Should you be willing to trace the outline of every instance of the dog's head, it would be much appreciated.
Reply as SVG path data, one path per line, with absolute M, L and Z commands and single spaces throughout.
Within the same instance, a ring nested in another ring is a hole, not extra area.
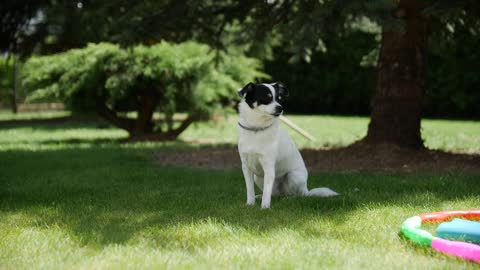
M 288 90 L 285 85 L 279 82 L 276 82 L 268 84 L 266 83 L 259 84 L 249 83 L 238 91 L 238 94 L 243 98 L 242 102 L 244 102 L 253 110 L 259 113 L 264 114 L 270 115 L 275 117 L 280 116 L 283 111 L 282 105 L 285 98 L 288 94 Z

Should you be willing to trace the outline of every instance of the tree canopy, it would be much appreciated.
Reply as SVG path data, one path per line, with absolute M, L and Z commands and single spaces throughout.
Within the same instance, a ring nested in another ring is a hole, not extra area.
M 321 38 L 331 31 L 337 31 L 357 20 L 365 17 L 378 24 L 387 27 L 401 26 L 402 20 L 398 18 L 397 13 L 399 0 L 385 0 L 365 1 L 343 0 L 339 1 L 287 0 L 261 1 L 254 0 L 234 1 L 207 1 L 185 0 L 179 1 L 167 0 L 155 1 L 147 0 L 130 2 L 123 0 L 101 1 L 82 0 L 78 1 L 61 1 L 47 0 L 39 1 L 5 0 L 0 7 L 0 14 L 2 18 L 2 50 L 8 49 L 8 43 L 17 40 L 19 44 L 30 44 L 25 48 L 30 48 L 33 43 L 43 44 L 44 48 L 64 48 L 81 47 L 90 42 L 106 41 L 119 43 L 123 45 L 154 42 L 162 40 L 180 42 L 192 39 L 219 47 L 228 45 L 222 39 L 222 35 L 228 34 L 233 24 L 242 28 L 234 41 L 262 43 L 273 34 L 279 33 L 285 42 L 298 54 L 306 56 L 313 50 L 323 48 Z M 423 13 L 427 14 L 435 21 L 444 25 L 462 18 L 477 18 L 480 13 L 480 4 L 474 0 L 449 1 L 445 0 L 430 0 L 425 2 Z

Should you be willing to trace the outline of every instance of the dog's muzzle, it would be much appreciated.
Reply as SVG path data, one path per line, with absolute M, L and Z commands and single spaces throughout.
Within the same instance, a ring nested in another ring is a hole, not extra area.
M 275 107 L 275 112 L 272 114 L 277 117 L 280 116 L 283 111 L 283 107 L 279 105 Z

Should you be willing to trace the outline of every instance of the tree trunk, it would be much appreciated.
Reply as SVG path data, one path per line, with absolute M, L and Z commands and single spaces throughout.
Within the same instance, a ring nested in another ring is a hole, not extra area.
M 126 130 L 129 134 L 131 141 L 142 141 L 146 140 L 153 141 L 163 141 L 174 140 L 178 138 L 178 136 L 194 122 L 194 118 L 188 116 L 177 128 L 165 131 L 154 131 L 153 114 L 158 103 L 158 96 L 151 93 L 143 93 L 139 97 L 139 106 L 137 110 L 137 119 L 131 119 L 118 116 L 115 111 L 106 106 L 106 98 L 100 95 L 97 99 L 97 113 L 104 119 L 119 128 Z
M 161 132 L 153 132 L 141 134 L 139 134 L 135 136 L 131 136 L 130 139 L 132 141 L 166 141 L 173 140 L 177 139 L 180 134 L 194 122 L 193 118 L 189 117 L 182 121 L 182 122 L 179 127 L 178 127 L 174 129 Z
M 405 21 L 404 29 L 383 29 L 381 48 L 377 66 L 377 81 L 376 90 L 371 102 L 371 117 L 367 135 L 364 141 L 370 144 L 391 143 L 399 146 L 418 149 L 423 147 L 423 142 L 420 135 L 421 105 L 425 90 L 427 33 L 427 19 L 422 13 L 426 1 L 410 0 L 401 0 L 395 12 L 396 17 Z
M 158 103 L 158 98 L 156 94 L 152 91 L 144 91 L 139 97 L 139 106 L 137 109 L 137 118 L 135 122 L 135 125 L 133 129 L 130 133 L 130 137 L 142 136 L 145 134 L 153 132 L 154 125 L 153 120 L 153 114 Z
M 125 118 L 123 117 L 119 117 L 116 112 L 106 106 L 105 101 L 106 103 L 106 98 L 103 96 L 101 96 L 97 98 L 96 103 L 96 109 L 98 114 L 104 119 L 117 127 L 125 130 L 129 132 L 132 130 L 135 125 L 135 121 L 132 119 Z
M 11 105 L 12 111 L 15 115 L 18 111 L 17 100 L 17 88 L 18 84 L 17 83 L 18 75 L 18 71 L 17 60 L 15 55 L 12 56 L 13 62 L 13 71 L 12 86 L 11 101 Z

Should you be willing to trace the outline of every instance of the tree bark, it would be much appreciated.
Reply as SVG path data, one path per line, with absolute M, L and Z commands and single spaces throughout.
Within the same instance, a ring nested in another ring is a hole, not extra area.
M 16 55 L 14 55 L 12 56 L 13 62 L 13 67 L 12 65 L 13 71 L 12 84 L 11 103 L 12 112 L 15 114 L 18 112 L 17 97 L 17 89 L 18 83 L 17 85 L 18 73 L 18 67 L 17 62 Z M 8 59 L 7 62 L 8 64 Z
M 421 105 L 425 90 L 426 62 L 426 52 L 428 32 L 427 27 L 427 18 L 421 13 L 425 7 L 425 1 L 411 0 L 400 0 L 394 15 L 398 18 L 404 20 L 405 24 L 403 29 L 384 29 L 382 33 L 381 49 L 377 66 L 377 81 L 376 90 L 371 102 L 371 117 L 365 142 L 370 144 L 391 143 L 399 146 L 418 149 L 424 147 L 420 132 L 421 112 Z
M 131 133 L 131 137 L 140 136 L 144 134 L 151 133 L 153 132 L 154 125 L 153 120 L 153 114 L 158 103 L 158 98 L 156 94 L 152 91 L 144 91 L 139 97 L 139 105 L 137 111 L 137 117 L 134 128 Z
M 135 136 L 131 136 L 130 139 L 132 141 L 166 141 L 173 140 L 177 139 L 180 134 L 194 122 L 193 118 L 189 117 L 182 121 L 182 122 L 179 127 L 178 127 L 174 129 L 163 132 L 153 132 L 141 134 L 139 134 Z
M 117 116 L 116 112 L 108 108 L 105 103 L 106 101 L 104 97 L 99 97 L 96 102 L 96 109 L 98 114 L 107 121 L 119 128 L 123 129 L 129 132 L 134 128 L 135 124 L 135 120 Z

